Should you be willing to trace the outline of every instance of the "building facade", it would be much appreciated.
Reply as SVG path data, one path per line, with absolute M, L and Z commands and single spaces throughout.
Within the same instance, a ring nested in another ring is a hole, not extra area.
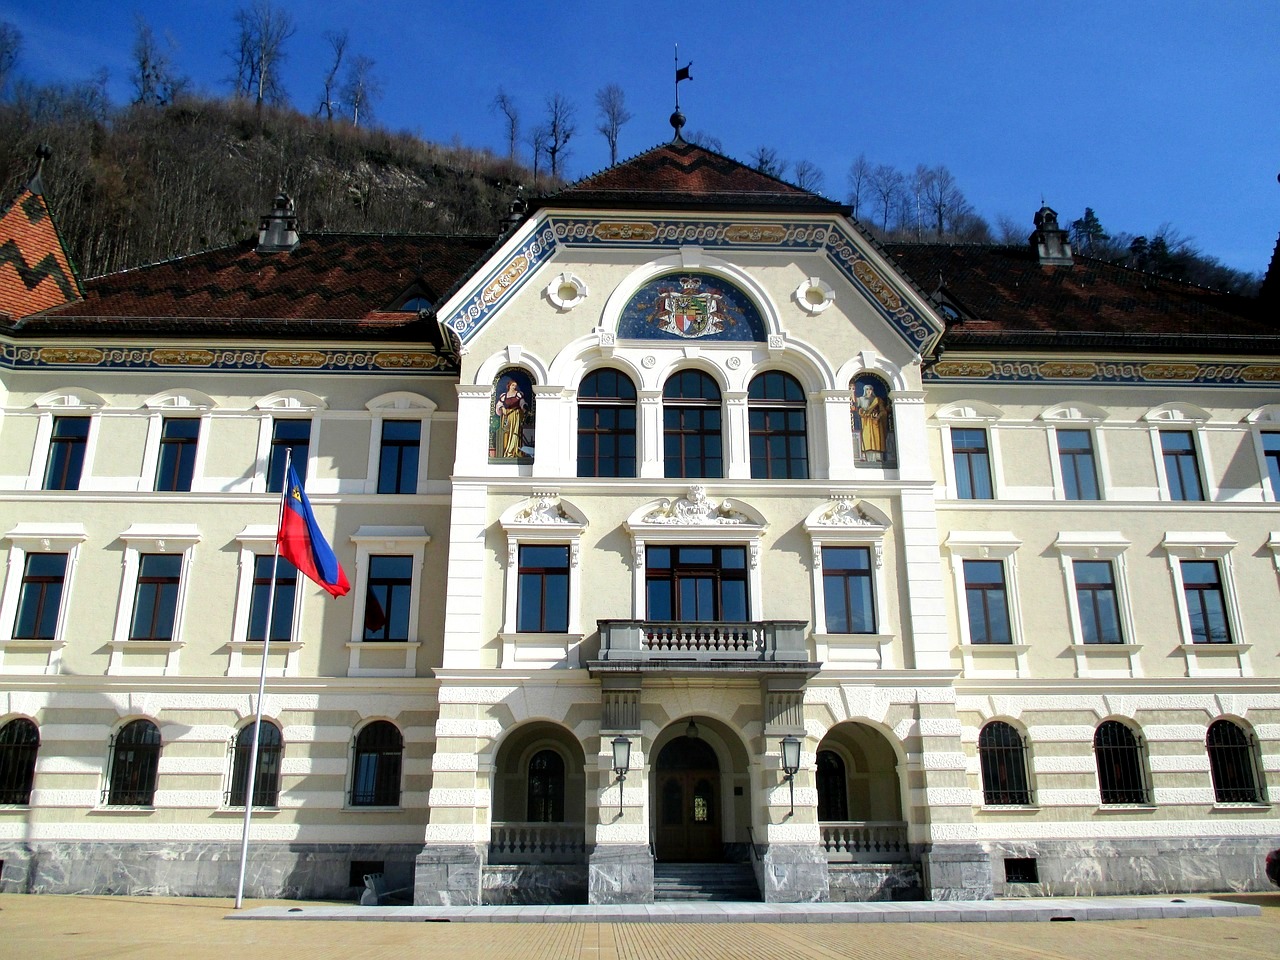
M 502 237 L 308 235 L 282 195 L 254 241 L 82 282 L 63 253 L 37 177 L 0 220 L 9 257 L 0 266 L 0 531 L 7 556 L 0 606 L 0 878 L 5 890 L 226 895 L 233 889 L 263 636 L 271 634 L 248 877 L 251 895 L 346 896 L 372 871 L 419 903 L 641 902 L 664 896 L 671 873 L 748 876 L 749 894 L 772 902 L 1256 889 L 1278 829 L 1270 797 L 1280 786 L 1280 643 L 1272 626 L 1280 585 L 1280 348 L 1270 299 L 1241 300 L 1075 255 L 1046 206 L 1026 247 L 876 243 L 840 206 L 683 141 L 677 138 L 516 212 Z M 271 558 L 285 453 L 290 456 L 353 588 L 336 600 Z

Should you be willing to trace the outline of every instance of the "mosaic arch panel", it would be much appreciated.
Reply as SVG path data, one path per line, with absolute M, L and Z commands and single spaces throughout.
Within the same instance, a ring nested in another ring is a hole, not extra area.
M 861 374 L 850 382 L 850 411 L 855 461 L 861 465 L 891 468 L 897 466 L 896 449 L 896 433 L 888 385 L 882 378 L 870 374 Z
M 489 459 L 491 463 L 531 463 L 534 457 L 535 415 L 532 377 L 525 369 L 510 367 L 501 371 L 495 379 L 490 408 Z
M 652 279 L 633 294 L 621 312 L 617 336 L 626 339 L 663 340 L 694 340 L 718 342 L 767 341 L 766 325 L 755 303 L 743 290 L 721 277 L 697 271 L 677 271 Z

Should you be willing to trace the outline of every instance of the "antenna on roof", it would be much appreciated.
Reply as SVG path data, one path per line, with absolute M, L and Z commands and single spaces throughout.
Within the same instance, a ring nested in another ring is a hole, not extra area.
M 685 124 L 686 119 L 680 110 L 679 97 L 679 83 L 684 80 L 692 80 L 691 73 L 692 60 L 683 68 L 679 67 L 678 56 L 678 43 L 674 47 L 675 52 L 674 59 L 676 68 L 675 77 L 675 110 L 669 120 L 675 131 L 674 142 L 684 142 L 680 131 Z

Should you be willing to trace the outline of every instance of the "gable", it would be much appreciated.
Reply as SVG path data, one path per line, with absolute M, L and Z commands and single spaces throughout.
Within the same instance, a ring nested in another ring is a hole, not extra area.
M 16 319 L 81 299 L 80 287 L 53 220 L 51 212 L 40 189 L 38 176 L 0 217 L 0 311 Z

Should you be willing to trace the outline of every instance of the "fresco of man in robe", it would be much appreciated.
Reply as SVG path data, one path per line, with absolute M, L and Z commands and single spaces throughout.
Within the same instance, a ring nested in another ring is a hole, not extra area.
M 881 465 L 892 464 L 895 458 L 891 434 L 893 430 L 892 409 L 887 399 L 878 393 L 873 383 L 866 379 L 854 380 L 851 401 L 851 416 L 854 433 L 860 442 L 857 458 L 868 463 Z

